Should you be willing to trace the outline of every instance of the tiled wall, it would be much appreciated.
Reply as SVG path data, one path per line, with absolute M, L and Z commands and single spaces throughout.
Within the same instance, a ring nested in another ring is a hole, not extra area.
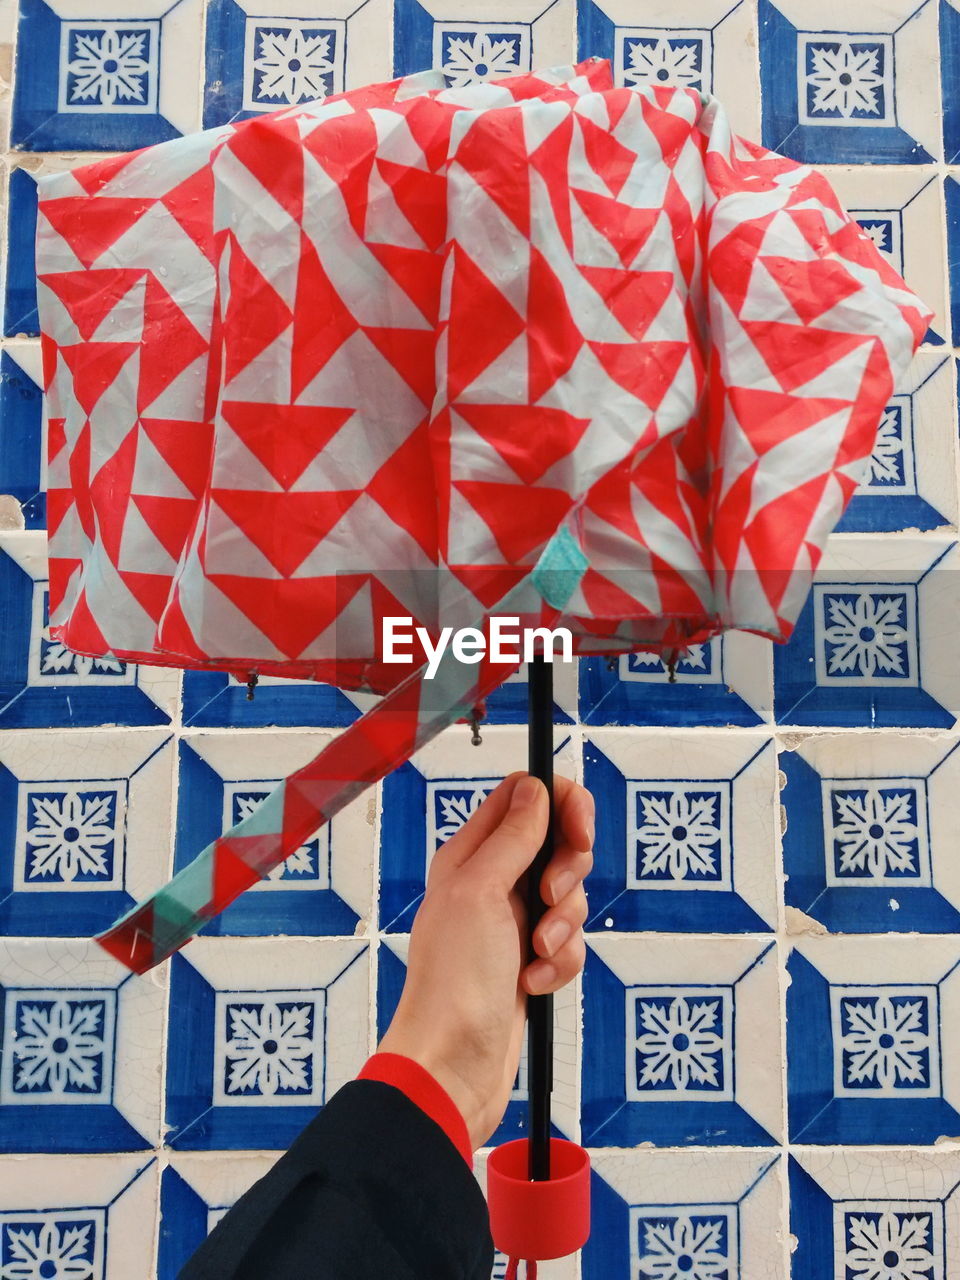
M 362 697 L 265 680 L 254 702 L 216 674 L 176 674 L 75 657 L 45 634 L 44 500 L 37 330 L 31 247 L 36 174 L 402 72 L 441 64 L 452 84 L 595 53 L 612 58 L 620 83 L 677 83 L 718 93 L 740 132 L 825 168 L 845 203 L 937 314 L 923 349 L 885 414 L 875 456 L 789 648 L 739 634 L 690 652 L 670 686 L 659 662 L 638 657 L 557 672 L 558 768 L 580 773 L 598 798 L 597 866 L 590 883 L 589 955 L 582 987 L 558 1000 L 557 1126 L 594 1150 L 594 1234 L 582 1259 L 547 1265 L 546 1280 L 783 1280 L 792 1268 L 797 1280 L 956 1280 L 960 1273 L 960 960 L 958 562 L 955 348 L 960 344 L 960 0 L 337 0 L 18 0 L 0 5 L 9 134 L 0 416 L 0 890 L 0 1280 L 168 1280 L 214 1221 L 369 1053 L 398 998 L 410 925 L 430 854 L 507 770 L 525 765 L 524 685 L 514 680 L 496 695 L 480 749 L 459 726 L 342 815 L 167 966 L 146 978 L 129 977 L 85 938 L 183 863 L 362 709 Z M 524 1071 L 497 1140 L 520 1132 Z

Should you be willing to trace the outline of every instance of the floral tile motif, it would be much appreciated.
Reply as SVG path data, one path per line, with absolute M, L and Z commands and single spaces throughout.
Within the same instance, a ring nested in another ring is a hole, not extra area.
M 92 658 L 74 654 L 49 636 L 45 533 L 0 533 L 0 595 L 4 602 L 0 623 L 0 728 L 85 727 L 104 724 L 148 725 L 168 723 L 176 704 L 180 676 L 174 670 L 127 666 L 112 657 Z
M 172 814 L 170 767 L 172 746 L 164 731 L 123 732 L 103 731 L 55 741 L 36 733 L 9 735 L 0 745 L 0 818 L 9 855 L 0 866 L 0 931 L 23 936 L 82 936 L 106 927 L 145 892 L 161 884 L 167 872 L 169 849 L 167 830 Z
M 955 1152 L 886 1150 L 830 1151 L 795 1147 L 789 1170 L 792 1234 L 796 1238 L 795 1267 L 811 1280 L 834 1280 L 839 1276 L 862 1280 L 874 1276 L 889 1280 L 946 1280 L 956 1261 L 956 1245 L 951 1220 L 956 1212 L 956 1195 L 960 1182 L 960 1163 Z
M 778 1244 L 782 1182 L 782 1161 L 765 1153 L 697 1151 L 598 1151 L 592 1159 L 592 1234 L 582 1254 L 583 1280 L 602 1280 L 611 1275 L 636 1277 L 640 1280 L 731 1280 L 738 1276 L 762 1275 L 773 1280 L 785 1280 L 786 1270 L 782 1247 Z
M 882 417 L 872 455 L 860 485 L 837 528 L 839 532 L 894 532 L 909 529 L 933 529 L 957 523 L 954 439 L 941 426 L 953 413 L 953 362 L 939 354 L 925 351 L 919 353 L 906 380 L 890 401 Z M 885 238 L 885 227 L 892 214 L 884 214 L 884 222 L 859 219 L 867 231 L 876 230 L 878 239 Z
M 2 1049 L 0 1056 L 0 1102 L 5 1118 L 0 1137 L 0 1148 L 7 1153 L 42 1150 L 50 1152 L 131 1151 L 153 1146 L 159 1139 L 159 1079 L 164 991 L 131 975 L 92 942 L 8 941 L 0 947 L 0 988 L 3 994 Z
M 956 607 L 955 543 L 936 538 L 921 539 L 905 536 L 881 547 L 864 539 L 846 539 L 829 547 L 789 644 L 774 649 L 776 719 L 782 724 L 894 727 L 951 727 L 960 709 L 960 688 L 947 638 L 948 621 Z
M 935 313 L 924 342 L 929 346 L 944 346 L 949 339 L 949 320 L 946 293 L 948 266 L 944 256 L 941 229 L 944 217 L 944 199 L 940 180 L 927 169 L 900 168 L 889 170 L 861 164 L 826 168 L 825 172 L 841 203 L 895 269 Z M 899 396 L 909 395 L 923 382 L 917 375 L 924 363 L 930 368 L 934 353 L 924 353 L 902 384 L 894 389 Z
M 379 916 L 381 930 L 393 933 L 408 932 L 424 891 L 428 866 L 436 849 L 462 827 L 474 810 L 510 771 L 527 769 L 527 736 L 524 730 L 506 726 L 483 727 L 481 746 L 473 746 L 465 726 L 451 726 L 420 752 L 383 779 L 379 858 L 380 868 Z M 574 778 L 579 772 L 570 737 L 560 741 L 554 752 L 555 771 Z M 490 761 L 496 761 L 498 772 L 493 776 L 485 771 Z
M 394 74 L 401 75 L 432 68 L 441 72 L 448 87 L 458 87 L 529 70 L 533 67 L 569 63 L 572 56 L 569 37 L 573 6 L 570 0 L 522 0 L 510 6 L 508 20 L 502 7 L 480 6 L 494 11 L 488 15 L 474 9 L 462 16 L 448 0 L 394 0 Z
M 954 1133 L 958 1120 L 960 1072 L 952 1050 L 957 1013 L 959 951 L 951 938 L 929 940 L 921 951 L 906 938 L 811 939 L 798 942 L 788 965 L 791 981 L 787 994 L 788 1075 L 791 1139 L 807 1143 L 932 1143 L 942 1134 Z
M 692 645 L 675 665 L 673 682 L 664 663 L 656 654 L 639 652 L 617 656 L 611 669 L 604 657 L 587 657 L 580 659 L 580 721 L 587 725 L 754 726 L 770 718 L 772 699 L 771 657 L 769 644 L 745 633 L 730 632 L 705 644 Z
M 940 133 L 935 79 L 913 74 L 935 54 L 937 43 L 937 9 L 931 0 L 896 0 L 891 4 L 867 0 L 843 20 L 843 30 L 837 30 L 836 12 L 825 3 L 808 4 L 801 0 L 759 0 L 760 48 L 764 144 L 800 160 L 815 163 L 857 163 L 918 164 L 931 162 L 940 155 Z
M 718 96 L 728 110 L 737 130 L 755 137 L 759 132 L 756 102 L 757 67 L 755 21 L 752 6 L 740 0 L 688 0 L 680 12 L 669 0 L 649 0 L 640 9 L 630 0 L 586 0 L 578 6 L 578 45 L 580 58 L 592 55 L 611 58 L 616 84 L 629 86 L 662 85 L 680 87 Z
M 24 525 L 27 529 L 43 529 L 46 524 L 46 497 L 42 469 L 42 404 L 40 358 L 39 347 L 31 343 L 19 342 L 6 346 L 0 357 L 0 492 L 11 496 L 19 503 Z
M 709 1145 L 763 1146 L 776 1142 L 780 1124 L 780 1071 L 777 1027 L 779 1000 L 774 946 L 751 940 L 710 938 L 694 948 L 678 948 L 676 938 L 590 938 L 583 982 L 584 1014 L 584 1056 L 582 1122 L 587 1146 L 632 1146 L 649 1141 L 658 1146 Z M 611 1046 L 625 1044 L 626 1056 L 618 1062 Z M 747 1047 L 739 1054 L 741 1038 Z
M 555 1136 L 579 1142 L 580 1125 L 576 1099 L 577 1084 L 575 1063 L 579 1016 L 576 983 L 559 991 L 555 997 L 555 1047 L 552 1104 L 552 1131 Z M 405 981 L 409 944 L 408 935 L 395 935 L 383 941 L 378 953 L 377 1003 L 377 1037 L 382 1039 L 396 1010 Z M 525 1135 L 528 1121 L 528 1088 L 526 1044 L 524 1042 L 519 1068 L 503 1120 L 486 1145 L 492 1147 Z
M 198 56 L 202 13 L 199 0 L 178 0 L 172 5 L 145 3 L 114 17 L 90 18 L 88 8 L 77 0 L 20 0 L 20 25 L 11 139 L 15 148 L 34 151 L 78 150 L 119 151 L 137 148 L 191 132 L 199 126 L 196 82 L 178 72 Z
M 776 842 L 774 795 L 775 756 L 770 740 L 760 733 L 746 733 L 720 742 L 706 735 L 622 732 L 597 729 L 584 744 L 584 783 L 597 800 L 595 864 L 586 885 L 590 909 L 587 931 L 748 932 L 768 931 L 776 926 L 777 900 L 774 870 L 768 851 Z
M 352 940 L 290 940 L 280 950 L 266 941 L 197 939 L 186 956 L 176 955 L 172 961 L 166 1114 L 169 1145 L 180 1150 L 268 1150 L 285 1148 L 339 1086 L 355 1076 L 367 1058 L 369 1043 L 367 946 Z
M 115 1155 L 108 1157 L 84 1157 L 83 1162 L 60 1156 L 34 1156 L 7 1162 L 9 1171 L 0 1174 L 0 1275 L 5 1280 L 119 1280 L 126 1276 L 151 1274 L 154 1232 L 144 1226 L 155 1219 L 157 1172 L 155 1160 L 145 1164 L 143 1158 Z
M 333 0 L 320 8 L 300 0 L 211 0 L 206 13 L 205 78 L 203 117 L 207 128 L 286 107 L 317 101 L 360 85 L 391 78 L 390 47 L 383 37 L 387 14 L 387 0 L 362 0 L 358 3 Z
M 837 933 L 884 932 L 953 933 L 960 925 L 960 883 L 954 872 L 952 852 L 960 768 L 956 743 L 872 731 L 852 736 L 817 736 L 779 757 L 785 785 L 781 797 L 786 819 L 783 843 L 787 904 Z
M 204 935 L 263 935 L 352 936 L 371 911 L 373 872 L 373 829 L 368 797 L 363 797 L 340 812 L 263 880 L 252 887 L 206 926 Z M 282 778 L 303 765 L 328 742 L 330 734 L 260 735 L 253 739 L 236 734 L 196 734 L 180 743 L 180 757 L 175 869 L 184 867 L 221 832 L 256 810 Z M 257 773 L 267 759 L 275 773 L 266 779 Z
M 169 1166 L 163 1170 L 160 1193 L 160 1226 L 157 1280 L 174 1280 L 195 1250 L 238 1198 L 275 1163 L 275 1156 L 234 1153 L 228 1161 L 207 1159 L 202 1156 L 178 1152 L 171 1153 Z

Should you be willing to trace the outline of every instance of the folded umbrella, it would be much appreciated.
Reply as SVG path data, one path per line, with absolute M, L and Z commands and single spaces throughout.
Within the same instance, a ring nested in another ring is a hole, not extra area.
M 51 634 L 74 651 L 133 661 L 307 678 L 384 695 L 377 704 L 164 887 L 101 935 L 101 945 L 138 973 L 161 961 L 364 789 L 477 705 L 520 664 L 459 661 L 448 648 L 433 672 L 420 641 L 410 667 L 388 661 L 383 620 L 407 616 L 435 643 L 444 627 L 490 630 L 493 617 L 571 630 L 575 653 L 676 652 L 732 627 L 787 640 L 827 538 L 861 479 L 885 405 L 927 328 L 929 313 L 845 212 L 822 175 L 733 135 L 721 105 L 709 95 L 661 86 L 614 88 L 608 62 L 597 60 L 452 90 L 428 72 L 84 166 L 40 181 L 38 272 L 48 409 Z

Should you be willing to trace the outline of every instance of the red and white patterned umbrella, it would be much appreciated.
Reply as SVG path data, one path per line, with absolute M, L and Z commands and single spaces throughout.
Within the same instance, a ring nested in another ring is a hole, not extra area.
M 926 329 L 929 313 L 840 206 L 822 175 L 733 135 L 719 102 L 686 89 L 613 86 L 608 62 L 590 62 L 453 90 L 427 72 L 82 167 L 41 180 L 38 240 L 39 302 L 48 400 L 51 633 L 74 651 L 134 661 L 316 679 L 385 696 L 243 822 L 100 938 L 106 948 L 137 972 L 150 968 L 313 834 L 317 826 L 497 687 L 519 664 L 461 663 L 448 651 L 434 673 L 384 660 L 383 618 L 409 617 L 435 640 L 443 626 L 488 629 L 493 615 L 570 628 L 576 652 L 675 651 L 731 627 L 787 640 L 826 539 L 860 481 L 884 407 Z

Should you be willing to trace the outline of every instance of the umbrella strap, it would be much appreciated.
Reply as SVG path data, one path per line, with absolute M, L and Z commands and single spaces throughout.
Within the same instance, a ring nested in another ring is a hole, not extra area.
M 142 974 L 186 944 L 206 923 L 308 841 L 336 813 L 433 739 L 444 728 L 461 718 L 520 667 L 520 662 L 467 664 L 459 660 L 448 645 L 431 680 L 427 678 L 427 664 L 412 673 L 363 716 L 343 730 L 313 760 L 279 784 L 252 814 L 215 840 L 165 886 L 135 906 L 96 939 L 102 947 L 132 971 Z M 553 626 L 561 615 L 558 609 L 546 604 L 528 573 L 476 625 L 488 636 L 491 615 L 518 617 L 521 627 Z
M 519 1264 L 521 1260 L 517 1258 L 511 1258 L 504 1276 L 504 1280 L 518 1280 L 518 1273 Z M 537 1262 L 533 1260 L 528 1260 L 525 1264 L 525 1268 L 526 1280 L 537 1280 Z

